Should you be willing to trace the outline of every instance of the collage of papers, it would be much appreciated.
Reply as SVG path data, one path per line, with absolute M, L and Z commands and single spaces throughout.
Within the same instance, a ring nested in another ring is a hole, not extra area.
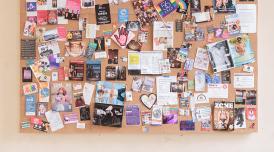
M 20 132 L 27 133 L 51 133 L 55 132 L 70 133 L 84 132 L 103 133 L 169 133 L 173 134 L 196 133 L 211 133 L 223 131 L 241 133 L 247 133 L 256 132 L 258 127 L 257 108 L 257 17 L 257 2 L 253 0 L 21 0 L 21 48 L 20 52 L 21 64 L 21 81 L 20 85 L 21 95 Z

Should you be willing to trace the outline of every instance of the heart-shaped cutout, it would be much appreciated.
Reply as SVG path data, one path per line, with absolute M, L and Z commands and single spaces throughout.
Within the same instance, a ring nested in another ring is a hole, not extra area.
M 143 104 L 149 109 L 153 108 L 152 107 L 156 102 L 157 98 L 156 94 L 150 93 L 152 94 L 147 95 L 145 94 L 141 95 L 140 99 Z

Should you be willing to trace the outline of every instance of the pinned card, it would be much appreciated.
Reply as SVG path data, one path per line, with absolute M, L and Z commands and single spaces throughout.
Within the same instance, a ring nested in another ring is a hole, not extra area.
M 24 95 L 28 95 L 33 94 L 38 92 L 38 87 L 36 83 L 31 83 L 23 85 L 23 91 Z
M 111 37 L 114 42 L 119 46 L 122 48 L 126 48 L 127 44 L 135 37 L 135 34 L 133 32 L 129 31 L 127 31 L 125 25 L 121 25 L 118 29 Z

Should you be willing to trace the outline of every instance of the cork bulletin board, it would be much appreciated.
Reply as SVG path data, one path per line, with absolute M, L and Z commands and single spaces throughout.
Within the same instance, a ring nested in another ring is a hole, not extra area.
M 108 133 L 131 134 L 140 134 L 144 133 L 143 127 L 141 124 L 137 126 L 130 126 L 126 125 L 126 118 L 124 112 L 122 127 L 120 128 L 101 126 L 97 126 L 92 124 L 94 104 L 95 92 L 94 93 L 91 101 L 90 108 L 91 120 L 83 121 L 86 125 L 85 129 L 77 129 L 75 124 L 66 124 L 64 128 L 56 132 L 64 134 L 71 133 Z M 180 131 L 180 120 L 191 120 L 191 115 L 189 116 L 178 116 L 178 124 L 163 124 L 160 126 L 148 126 L 149 130 L 148 133 L 155 134 L 180 134 L 178 135 L 194 133 L 225 133 L 227 132 L 215 131 L 212 126 L 209 131 L 201 131 L 201 122 L 195 122 L 195 131 Z M 118 8 L 129 8 L 129 20 L 133 21 L 137 20 L 131 1 L 125 3 L 121 3 L 118 5 L 110 5 L 111 24 L 100 25 L 99 29 L 96 33 L 96 37 L 103 36 L 103 30 L 114 29 L 115 32 L 114 26 L 118 27 Z M 231 75 L 231 82 L 228 86 L 229 90 L 228 99 L 210 99 L 211 107 L 213 107 L 213 101 L 234 101 L 236 89 L 233 86 L 233 77 L 234 73 L 243 73 L 242 67 L 230 69 Z M 128 62 L 123 62 L 121 57 L 127 57 L 129 49 L 122 49 L 112 41 L 110 47 L 106 46 L 105 50 L 112 49 L 118 49 L 118 66 L 127 66 Z M 246 129 L 237 129 L 227 133 L 248 133 L 257 132 L 258 126 L 258 118 L 254 121 L 246 120 Z M 20 15 L 20 39 L 28 39 L 23 34 L 26 18 L 26 0 L 21 0 Z M 214 20 L 210 22 L 198 23 L 198 26 L 206 31 L 207 27 L 212 25 L 218 27 L 227 14 L 217 13 L 219 14 L 215 14 Z M 29 121 L 30 117 L 25 115 L 25 97 L 22 90 L 23 85 L 27 83 L 21 81 L 20 84 L 21 88 L 20 92 L 21 96 L 20 101 L 20 123 L 24 121 Z M 138 105 L 141 111 L 150 111 L 140 101 L 140 96 L 145 92 L 133 92 L 133 101 L 125 102 L 123 106 L 132 105 Z M 86 17 L 89 24 L 96 24 L 95 8 L 90 8 L 88 9 L 81 9 L 80 17 Z M 144 27 L 148 30 L 148 42 L 143 45 L 141 51 L 153 51 L 153 25 Z M 203 41 L 194 41 L 196 42 L 191 42 L 192 46 L 189 51 L 189 58 L 195 59 L 197 48 L 204 47 L 209 42 Z M 179 48 L 184 41 L 184 32 L 177 32 L 173 31 L 174 39 L 173 48 Z M 252 50 L 255 50 L 255 58 L 257 59 L 257 33 L 253 34 L 248 34 L 251 44 Z M 176 19 L 180 19 L 181 14 L 175 12 L 175 11 L 165 17 L 164 20 L 166 22 L 170 21 L 174 23 Z M 101 60 L 101 81 L 105 81 L 105 67 L 108 66 L 108 58 Z M 253 90 L 257 90 L 257 83 L 258 70 L 257 61 L 250 64 L 249 65 L 255 68 L 253 72 L 255 78 Z M 121 82 L 126 84 L 126 90 L 130 90 L 133 76 L 126 73 L 126 81 L 110 81 L 113 82 Z M 78 21 L 69 21 L 69 23 L 61 26 L 65 27 L 69 30 L 78 30 Z M 85 57 L 65 57 L 64 63 L 60 65 L 68 68 L 70 60 L 80 59 L 87 60 Z M 20 132 L 25 133 L 40 133 L 32 128 L 26 128 L 22 129 L 20 126 Z M 201 7 L 203 11 L 205 5 L 212 6 L 212 0 L 201 0 Z M 179 68 L 172 68 L 168 76 L 177 76 L 177 73 L 183 69 Z M 61 56 L 65 56 L 65 42 L 58 42 L 61 52 Z M 188 72 L 188 80 L 194 80 L 196 68 Z M 60 25 L 45 25 L 46 30 L 53 29 Z M 257 4 L 257 2 L 244 2 L 237 0 L 237 4 Z M 27 65 L 26 60 L 21 59 L 20 65 L 21 69 Z M 96 0 L 96 4 L 105 4 L 109 2 L 106 0 Z M 84 76 L 84 81 L 69 81 L 75 83 L 81 82 L 83 85 L 86 81 L 86 72 Z M 73 103 L 73 111 L 79 115 L 79 108 L 75 108 Z M 87 43 L 91 39 L 86 39 L 83 33 L 83 41 Z M 162 0 L 153 0 L 154 5 L 158 4 Z M 213 74 L 213 70 L 209 64 L 209 74 Z M 36 46 L 36 59 L 40 58 Z M 164 58 L 167 58 L 167 51 L 164 51 Z M 36 79 L 32 77 L 32 82 L 38 83 Z M 68 112 L 60 112 L 61 117 Z M 244 105 L 237 105 L 236 103 L 235 107 L 244 107 Z M 215 38 L 215 42 L 222 40 L 223 39 Z M 153 92 L 156 93 L 156 85 L 155 83 Z M 96 81 L 89 81 L 95 85 Z M 213 120 L 213 111 L 211 115 L 211 120 Z M 159 16 L 159 21 L 163 20 Z M 178 106 L 170 106 L 173 107 L 179 107 L 179 103 Z M 258 114 L 257 102 L 256 107 Z M 139 76 L 144 77 L 144 74 Z M 22 77 L 22 71 L 20 71 L 21 75 Z M 156 77 L 154 74 L 152 77 Z M 38 93 L 36 97 L 38 98 Z

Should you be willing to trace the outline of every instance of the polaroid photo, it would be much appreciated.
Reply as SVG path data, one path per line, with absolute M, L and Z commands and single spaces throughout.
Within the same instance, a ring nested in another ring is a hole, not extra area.
M 214 10 L 218 12 L 219 13 L 235 13 L 236 11 L 236 0 L 224 0 L 226 1 L 220 0 L 213 0 L 213 2 Z
M 228 71 L 222 71 L 221 74 L 221 79 L 223 84 L 230 84 L 231 82 L 231 74 L 230 70 L 226 70 Z
M 190 0 L 190 6 L 191 12 L 201 12 L 201 1 L 199 0 Z
M 139 21 L 127 21 L 126 24 L 126 29 L 129 31 L 135 32 L 139 30 L 140 30 L 141 27 L 139 26 L 141 26 Z
M 68 24 L 68 19 L 65 19 L 66 11 L 66 2 L 68 1 L 64 0 L 58 0 L 57 3 L 57 20 L 58 24 Z
M 72 91 L 72 87 L 71 83 L 65 82 L 67 83 L 64 82 L 60 83 L 51 83 L 51 106 L 53 107 L 51 107 L 53 111 L 62 112 L 71 112 L 72 110 Z
M 48 103 L 42 102 L 38 102 L 37 105 L 36 110 L 37 108 L 37 116 L 45 116 L 45 114 L 48 110 Z

